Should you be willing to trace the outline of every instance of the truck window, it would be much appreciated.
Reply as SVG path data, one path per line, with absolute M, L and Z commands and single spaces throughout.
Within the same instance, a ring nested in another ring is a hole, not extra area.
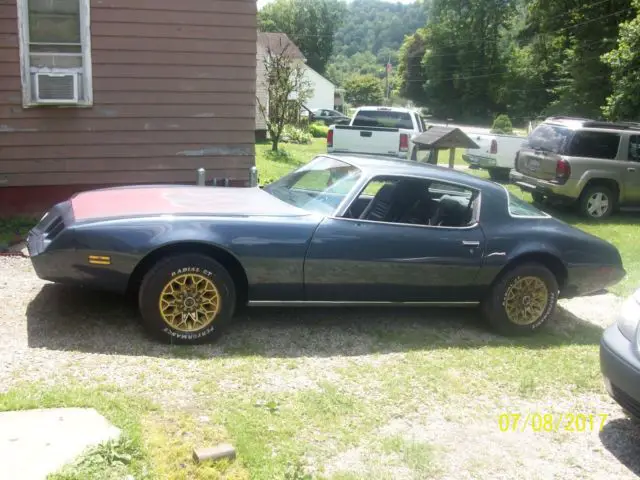
M 533 149 L 556 153 L 563 153 L 564 149 L 571 137 L 572 130 L 560 126 L 545 124 L 541 124 L 533 130 L 533 131 L 529 136 L 526 145 Z
M 359 111 L 352 122 L 352 126 L 371 127 L 399 128 L 404 129 L 413 129 L 413 124 L 411 116 L 408 112 L 400 112 L 385 110 L 369 110 L 365 111 Z
M 590 131 L 577 131 L 574 135 L 567 152 L 567 155 L 581 157 L 607 159 L 616 159 L 620 142 L 620 135 L 614 133 Z

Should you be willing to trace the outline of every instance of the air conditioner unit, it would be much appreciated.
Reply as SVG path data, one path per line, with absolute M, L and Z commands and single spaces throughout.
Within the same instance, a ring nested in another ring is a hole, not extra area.
M 77 104 L 79 100 L 79 91 L 78 72 L 38 72 L 34 74 L 35 88 L 35 102 L 41 104 Z

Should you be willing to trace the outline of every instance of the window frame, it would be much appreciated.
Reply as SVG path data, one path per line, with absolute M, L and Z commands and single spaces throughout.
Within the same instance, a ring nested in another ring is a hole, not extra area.
M 354 191 L 349 198 L 345 198 L 344 202 L 330 218 L 334 220 L 340 220 L 352 222 L 365 223 L 391 226 L 446 230 L 471 230 L 479 227 L 482 208 L 482 199 L 483 193 L 481 189 L 475 188 L 465 184 L 448 180 L 442 180 L 431 176 L 427 177 L 418 175 L 396 174 L 375 174 L 363 176 L 355 187 Z M 457 186 L 472 192 L 477 192 L 477 208 L 473 218 L 473 223 L 462 227 L 458 227 L 414 224 L 395 222 L 388 222 L 344 217 L 349 208 L 358 200 L 369 184 L 378 179 L 382 179 L 386 180 L 391 179 L 410 179 L 421 180 L 427 183 L 436 183 L 449 184 L 453 186 Z
M 29 9 L 28 0 L 17 0 L 17 11 L 19 46 L 22 98 L 23 108 L 44 107 L 84 108 L 93 106 L 93 91 L 91 31 L 90 0 L 79 0 L 80 32 L 82 66 L 78 68 L 62 68 L 40 69 L 44 71 L 49 71 L 55 73 L 61 73 L 82 70 L 82 98 L 76 103 L 49 103 L 45 104 L 37 102 L 32 94 L 32 82 L 31 77 L 32 71 L 30 53 Z

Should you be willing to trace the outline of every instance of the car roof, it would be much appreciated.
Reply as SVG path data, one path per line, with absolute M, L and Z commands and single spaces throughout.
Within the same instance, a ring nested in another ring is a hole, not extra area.
M 574 130 L 584 130 L 606 132 L 635 131 L 640 130 L 640 123 L 630 122 L 614 122 L 600 121 L 586 118 L 574 117 L 557 116 L 548 118 L 541 123 L 543 124 L 560 126 Z
M 406 175 L 429 179 L 434 179 L 467 185 L 473 188 L 483 190 L 499 191 L 504 193 L 504 187 L 494 182 L 483 179 L 462 171 L 445 167 L 413 161 L 374 155 L 324 154 L 319 155 L 342 161 L 355 166 L 366 173 L 372 175 Z

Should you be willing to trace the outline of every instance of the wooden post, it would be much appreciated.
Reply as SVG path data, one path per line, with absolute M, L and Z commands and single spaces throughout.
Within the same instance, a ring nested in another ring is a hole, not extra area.
M 449 168 L 454 168 L 455 156 L 455 148 L 451 148 L 449 151 Z

